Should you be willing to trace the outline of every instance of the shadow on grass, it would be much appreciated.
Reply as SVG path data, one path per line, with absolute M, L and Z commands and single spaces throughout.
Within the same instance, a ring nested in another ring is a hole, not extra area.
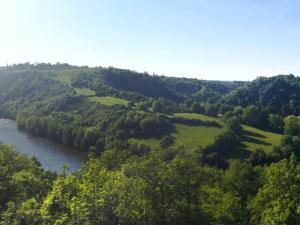
M 248 137 L 244 137 L 243 141 L 245 141 L 257 144 L 268 146 L 272 145 L 272 144 L 265 141 L 261 140 L 251 137 L 247 136 Z
M 265 136 L 251 131 L 246 131 L 248 130 L 244 131 L 244 133 L 245 135 L 259 138 L 267 138 Z
M 221 154 L 223 158 L 227 160 L 232 159 L 245 159 L 250 157 L 251 151 L 246 149 L 245 145 L 244 144 L 240 144 L 239 146 L 230 149 L 230 151 L 226 150 L 222 153 Z

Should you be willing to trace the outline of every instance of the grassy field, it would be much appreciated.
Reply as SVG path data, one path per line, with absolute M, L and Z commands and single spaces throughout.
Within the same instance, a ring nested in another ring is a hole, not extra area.
M 184 146 L 188 149 L 194 149 L 203 146 L 203 147 L 213 143 L 215 137 L 223 132 L 223 129 L 214 127 L 198 126 L 192 126 L 181 124 L 175 124 L 175 131 L 172 135 L 174 138 L 175 143 L 171 146 L 176 147 Z M 136 143 L 136 142 L 145 144 L 153 148 L 160 148 L 160 144 L 159 146 L 160 141 L 157 139 L 152 139 L 131 139 L 130 142 L 132 143 Z
M 94 101 L 102 104 L 109 105 L 113 105 L 117 104 L 122 105 L 127 105 L 128 103 L 128 101 L 124 99 L 112 97 L 110 96 L 101 97 L 97 96 L 93 96 L 88 98 L 92 101 Z
M 62 75 L 56 75 L 53 77 L 56 81 L 57 80 L 65 84 L 71 85 L 71 77 L 70 76 Z
M 51 75 L 52 78 L 61 82 L 68 85 L 71 85 L 72 81 L 71 82 L 72 77 L 77 76 L 80 72 L 80 70 L 76 69 L 69 69 L 67 70 L 60 70 L 56 71 L 55 70 L 56 74 Z
M 193 113 L 176 113 L 175 112 L 174 117 L 178 117 L 190 119 L 198 119 L 204 121 L 211 121 L 209 122 L 215 121 L 219 122 L 217 118 L 211 117 L 206 115 Z
M 194 126 L 182 124 L 175 124 L 175 132 L 171 134 L 175 140 L 173 147 L 185 146 L 189 149 L 193 149 L 202 146 L 204 147 L 208 145 L 213 143 L 215 138 L 223 132 L 224 132 L 225 128 L 220 127 Z M 242 141 L 243 147 L 250 151 L 254 151 L 255 149 L 260 148 L 267 152 L 270 152 L 274 146 L 279 145 L 282 137 L 282 135 L 274 133 L 261 130 L 251 127 L 247 126 L 243 126 L 245 133 L 244 141 Z M 177 113 L 173 115 L 176 117 L 181 117 L 193 119 L 199 119 L 203 121 L 216 121 L 222 124 L 217 118 L 211 117 L 204 115 L 192 113 Z M 159 148 L 159 139 L 131 139 L 130 142 L 137 142 L 141 143 L 146 144 L 153 148 Z
M 245 132 L 245 139 L 246 140 L 241 143 L 247 148 L 247 150 L 253 151 L 258 148 L 260 148 L 267 152 L 271 151 L 273 147 L 279 145 L 282 137 L 282 135 L 257 129 L 249 126 L 244 125 L 243 128 Z M 221 123 L 217 118 L 211 117 L 204 115 L 192 113 L 177 113 L 173 115 L 176 117 L 181 117 L 193 119 L 199 119 L 205 121 L 217 121 Z M 221 128 L 215 128 L 217 130 Z M 217 131 L 212 131 L 213 133 Z
M 122 105 L 128 105 L 128 101 L 124 99 L 107 96 L 104 97 L 96 96 L 96 92 L 88 88 L 74 88 L 76 92 L 77 95 L 86 96 L 90 99 L 89 100 L 100 103 L 106 105 L 113 105 L 117 104 Z M 72 77 L 78 75 L 80 72 L 80 70 L 65 70 L 60 73 L 61 72 L 57 72 L 57 74 L 50 76 L 54 79 L 59 81 L 63 83 L 71 86 L 72 84 Z
M 195 148 L 201 146 L 206 146 L 213 143 L 216 136 L 220 135 L 224 130 L 223 128 L 214 127 L 200 126 L 193 126 L 182 124 L 175 124 L 176 131 L 172 135 L 175 139 L 174 147 L 178 147 L 183 145 L 187 147 L 188 148 Z
M 60 73 L 50 76 L 54 79 L 63 83 L 67 85 L 72 86 L 72 77 L 77 75 L 80 72 L 77 70 L 65 70 L 67 71 L 63 71 L 60 75 Z M 77 95 L 88 96 L 93 96 L 96 94 L 95 91 L 92 90 L 88 88 L 74 88 L 76 92 Z
M 86 88 L 75 88 L 76 93 L 77 95 L 88 96 L 88 97 L 91 96 L 95 96 L 96 92 L 90 89 Z
M 264 131 L 251 127 L 247 126 L 243 126 L 243 128 L 245 132 L 246 138 L 245 136 L 246 141 L 241 142 L 248 150 L 252 151 L 258 148 L 260 148 L 267 152 L 271 151 L 273 147 L 279 145 L 282 137 L 282 135 L 270 132 Z

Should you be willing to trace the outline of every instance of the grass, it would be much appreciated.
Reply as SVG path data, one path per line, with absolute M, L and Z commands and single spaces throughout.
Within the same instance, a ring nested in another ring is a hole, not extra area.
M 77 95 L 86 96 L 87 96 L 89 100 L 100 103 L 106 105 L 117 105 L 115 104 L 122 105 L 128 105 L 128 101 L 124 99 L 108 96 L 102 97 L 96 96 L 96 92 L 88 88 L 74 88 L 76 92 Z M 72 86 L 72 77 L 77 76 L 81 71 L 77 69 L 72 70 L 72 69 L 68 70 L 57 71 L 57 74 L 55 74 L 51 75 L 52 78 L 67 85 Z
M 193 126 L 182 124 L 175 124 L 176 132 L 172 135 L 175 139 L 174 147 L 184 146 L 188 148 L 192 149 L 196 148 L 200 146 L 204 147 L 208 145 L 213 143 L 215 138 L 216 137 L 221 134 L 224 130 L 224 129 L 216 127 L 198 126 Z
M 71 85 L 72 81 L 71 82 L 71 77 L 66 75 L 61 74 L 53 76 L 53 80 L 54 79 L 68 85 Z
M 58 81 L 67 85 L 72 86 L 72 77 L 77 75 L 80 72 L 77 70 L 65 70 L 60 73 L 50 76 L 54 79 Z M 77 95 L 86 96 L 93 96 L 97 93 L 96 92 L 88 88 L 74 88 L 76 92 Z
M 272 132 L 265 131 L 248 126 L 243 125 L 243 128 L 245 132 L 245 139 L 242 143 L 245 148 L 250 151 L 254 151 L 255 149 L 260 148 L 267 152 L 270 152 L 274 146 L 278 146 L 280 143 L 282 136 L 281 134 L 272 133 Z M 216 121 L 222 124 L 217 118 L 211 117 L 205 115 L 193 113 L 177 113 L 173 115 L 176 117 L 180 117 L 192 119 L 199 119 L 205 121 Z M 214 128 L 217 129 L 219 128 Z
M 215 137 L 222 133 L 225 130 L 222 128 L 202 126 L 193 126 L 182 124 L 174 124 L 175 126 L 175 132 L 171 134 L 174 138 L 174 143 L 172 146 L 176 148 L 177 147 L 183 146 L 187 148 L 188 149 L 194 149 L 200 147 L 200 146 L 204 147 L 214 142 Z M 130 142 L 133 143 L 140 143 L 145 144 L 151 147 L 152 148 L 160 148 L 160 140 L 151 138 L 152 139 L 131 139 Z
M 197 126 L 188 125 L 184 124 L 179 124 L 175 124 L 175 132 L 171 134 L 174 138 L 174 142 L 173 147 L 185 146 L 188 149 L 192 149 L 196 148 L 200 146 L 204 147 L 208 145 L 213 143 L 216 137 L 222 133 L 225 129 L 221 127 Z M 248 126 L 243 125 L 243 127 L 245 134 L 244 140 L 242 142 L 243 149 L 247 149 L 247 152 L 252 151 L 258 148 L 262 149 L 266 152 L 270 152 L 274 146 L 279 145 L 282 137 L 282 135 L 258 129 Z M 217 118 L 211 117 L 204 115 L 192 113 L 177 113 L 172 116 L 194 119 L 200 119 L 203 121 L 216 121 L 222 124 Z M 159 139 L 131 139 L 130 142 L 135 142 L 142 143 L 148 145 L 153 148 L 160 148 Z M 238 154 L 246 154 L 246 150 L 245 152 L 238 152 Z
M 244 138 L 247 139 L 241 143 L 248 149 L 248 150 L 253 151 L 258 148 L 260 148 L 267 152 L 271 151 L 273 147 L 279 145 L 282 137 L 282 135 L 257 129 L 252 127 L 246 126 L 244 124 L 243 128 L 245 132 L 246 137 Z
M 174 117 L 178 117 L 190 119 L 198 119 L 204 121 L 208 121 L 210 122 L 215 121 L 220 122 L 217 118 L 211 117 L 206 115 L 193 113 L 176 113 L 175 112 Z
M 77 69 L 69 69 L 65 70 L 60 70 L 54 72 L 56 73 L 51 75 L 51 77 L 54 79 L 63 83 L 71 86 L 72 81 L 72 77 L 77 76 L 81 71 Z
M 117 104 L 122 105 L 128 105 L 128 101 L 124 99 L 112 97 L 110 96 L 101 97 L 97 96 L 91 96 L 93 97 L 89 97 L 89 100 L 93 101 L 106 105 L 113 105 Z
M 76 93 L 77 95 L 88 96 L 88 97 L 91 96 L 95 96 L 96 92 L 90 89 L 86 88 L 75 88 Z

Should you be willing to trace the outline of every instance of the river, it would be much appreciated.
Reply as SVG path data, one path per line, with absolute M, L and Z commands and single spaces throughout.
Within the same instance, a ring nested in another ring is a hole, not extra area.
M 0 141 L 6 144 L 11 144 L 15 146 L 18 151 L 25 154 L 30 157 L 35 156 L 39 161 L 42 165 L 44 169 L 54 171 L 61 172 L 62 164 L 67 163 L 69 166 L 69 172 L 73 172 L 77 170 L 86 160 L 86 154 L 83 153 L 56 142 L 43 138 L 36 137 L 19 130 L 18 129 L 15 121 L 6 119 L 0 119 Z

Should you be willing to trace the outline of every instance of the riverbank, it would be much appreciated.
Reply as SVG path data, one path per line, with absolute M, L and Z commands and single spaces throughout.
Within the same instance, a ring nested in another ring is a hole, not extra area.
M 72 172 L 76 171 L 87 159 L 87 155 L 84 153 L 71 148 L 67 146 L 44 138 L 36 137 L 18 129 L 14 120 L 6 119 L 0 119 L 0 141 L 7 144 L 11 144 L 15 146 L 18 151 L 27 155 L 31 157 L 35 156 L 40 162 L 45 169 L 53 171 L 60 172 L 62 164 L 67 163 L 69 166 L 69 171 Z

